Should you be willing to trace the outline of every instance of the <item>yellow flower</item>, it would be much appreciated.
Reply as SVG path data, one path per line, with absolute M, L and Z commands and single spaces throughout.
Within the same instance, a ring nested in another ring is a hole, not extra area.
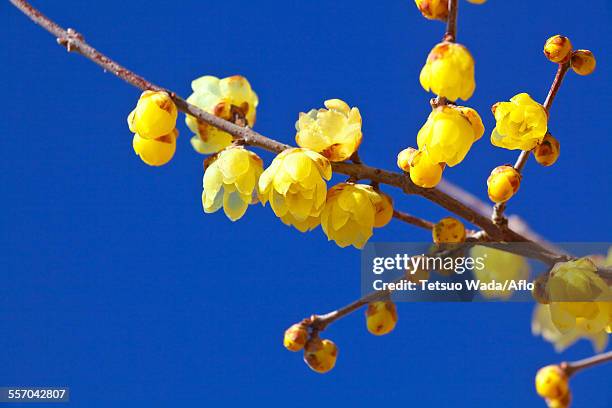
M 449 100 L 454 101 L 460 98 L 466 100 L 470 98 L 475 90 L 474 67 L 474 60 L 467 48 L 463 45 L 449 42 L 443 42 L 436 45 L 431 51 L 428 56 L 427 61 L 420 74 L 420 83 L 426 91 L 430 91 Z
M 435 162 L 444 163 L 452 167 L 461 162 L 467 154 L 473 143 L 483 135 L 484 129 L 481 119 L 475 110 L 470 108 L 445 105 L 434 109 L 417 135 L 417 141 L 419 149 L 427 152 L 430 159 Z
M 203 180 L 202 204 L 205 212 L 210 213 L 217 212 L 222 206 L 227 217 L 233 221 L 240 219 L 245 213 L 248 206 L 256 199 L 256 188 L 259 177 L 263 171 L 263 162 L 256 154 L 238 146 L 232 146 L 225 149 L 208 161 Z
M 612 294 L 606 283 L 597 273 L 597 266 L 588 258 L 581 258 L 577 260 L 558 263 L 551 269 L 546 286 L 546 290 L 550 304 L 551 319 L 556 328 L 563 333 L 569 332 L 578 325 L 587 332 L 593 334 L 600 332 L 605 329 L 609 322 L 612 304 Z
M 531 327 L 533 335 L 541 335 L 544 339 L 552 344 L 557 352 L 562 352 L 581 339 L 587 339 L 591 341 L 593 348 L 596 352 L 602 352 L 606 347 L 608 343 L 608 335 L 603 330 L 595 333 L 589 333 L 585 328 L 583 324 L 585 320 L 582 320 L 572 329 L 563 333 L 557 329 L 551 318 L 550 309 L 549 305 L 537 304 L 533 312 L 532 323 Z
M 537 393 L 543 398 L 559 400 L 569 393 L 569 378 L 563 369 L 556 365 L 550 365 L 540 369 L 536 374 L 535 383 Z
M 547 40 L 544 46 L 544 53 L 547 58 L 552 62 L 557 63 L 563 63 L 568 62 L 570 58 L 572 53 L 572 45 L 568 37 L 560 35 L 555 35 Z
M 412 158 L 410 165 L 410 178 L 415 185 L 425 188 L 433 188 L 440 182 L 445 165 L 444 163 L 439 163 L 435 162 L 423 151 L 418 151 Z
M 578 74 L 583 76 L 591 74 L 595 70 L 596 64 L 596 60 L 592 52 L 588 50 L 578 50 L 573 52 L 571 58 L 571 66 L 574 71 Z
M 436 19 L 439 20 L 446 21 L 448 14 L 448 0 L 414 0 L 417 6 L 422 15 L 428 19 L 432 20 Z
M 494 114 L 496 121 L 496 126 L 493 131 L 491 137 L 491 141 L 493 145 L 511 150 L 531 150 L 537 146 L 543 139 L 547 132 L 547 114 L 543 106 L 534 101 L 527 93 L 521 93 L 510 99 L 510 102 L 501 102 L 494 105 Z
M 366 318 L 367 328 L 370 333 L 378 336 L 387 334 L 395 328 L 398 318 L 396 306 L 392 301 L 377 301 L 369 303 L 366 312 Z
M 465 227 L 462 222 L 452 217 L 446 217 L 435 224 L 432 230 L 432 235 L 434 243 L 438 244 L 459 243 L 464 242 L 466 238 L 466 232 Z
M 528 262 L 522 257 L 499 249 L 480 246 L 475 246 L 470 251 L 470 256 L 475 259 L 481 258 L 485 268 L 474 267 L 473 271 L 475 278 L 482 283 L 489 283 L 493 281 L 500 282 L 516 282 L 528 279 L 530 271 Z M 507 299 L 512 296 L 513 290 L 484 290 L 480 293 L 486 298 L 494 298 Z
M 246 78 L 237 75 L 221 79 L 213 76 L 203 76 L 191 82 L 193 93 L 187 98 L 187 102 L 195 105 L 205 111 L 226 120 L 232 120 L 235 110 L 245 117 L 248 126 L 252 127 L 256 119 L 256 110 L 258 103 L 258 98 Z M 186 121 L 187 126 L 196 134 L 191 140 L 193 148 L 199 153 L 208 154 L 217 152 L 230 145 L 233 139 L 231 135 L 195 118 L 187 114 Z
M 534 150 L 534 157 L 538 163 L 544 166 L 550 166 L 554 164 L 557 160 L 560 154 L 560 142 L 549 133 L 548 132 L 542 141 Z
M 303 324 L 299 323 L 293 325 L 285 331 L 283 343 L 285 348 L 289 350 L 294 352 L 299 351 L 303 349 L 307 341 L 308 337 L 308 332 L 307 327 Z
M 128 124 L 130 131 L 137 134 L 144 139 L 155 139 L 171 133 L 176 126 L 178 111 L 173 101 L 166 92 L 145 91 L 141 95 L 135 109 L 128 115 Z
M 343 101 L 339 99 L 326 100 L 324 104 L 327 109 L 312 110 L 307 113 L 300 113 L 296 126 L 297 133 L 295 139 L 297 144 L 301 147 L 308 148 L 321 154 L 333 162 L 340 162 L 348 159 L 358 148 L 362 139 L 362 133 L 361 129 L 362 121 L 359 110 L 355 107 L 351 108 Z
M 142 161 L 151 166 L 160 166 L 169 162 L 172 158 L 176 149 L 176 139 L 178 136 L 178 131 L 174 128 L 170 134 L 153 139 L 142 138 L 139 134 L 134 134 L 132 145 L 135 153 L 140 157 Z
M 317 337 L 309 340 L 306 344 L 304 351 L 304 360 L 311 369 L 319 373 L 325 373 L 331 370 L 335 365 L 338 352 L 337 346 L 330 340 L 325 339 L 323 340 Z
M 376 222 L 377 205 L 381 204 L 384 198 L 369 185 L 346 183 L 341 183 L 328 190 L 326 204 L 321 215 L 321 226 L 329 240 L 335 241 L 337 245 L 343 248 L 350 245 L 361 249 L 372 235 Z
M 314 228 L 320 224 L 320 215 L 324 207 L 327 193 L 327 186 L 325 180 L 330 180 L 332 173 L 331 165 L 328 160 L 319 154 L 308 149 L 298 148 L 293 148 L 284 151 L 277 155 L 269 167 L 262 173 L 258 184 L 260 199 L 264 205 L 269 201 L 274 212 L 285 224 L 294 226 L 303 233 Z
M 499 166 L 494 169 L 487 180 L 488 191 L 488 195 L 491 200 L 496 203 L 501 203 L 510 199 L 518 190 L 520 186 L 521 176 L 519 172 L 514 167 L 507 165 Z

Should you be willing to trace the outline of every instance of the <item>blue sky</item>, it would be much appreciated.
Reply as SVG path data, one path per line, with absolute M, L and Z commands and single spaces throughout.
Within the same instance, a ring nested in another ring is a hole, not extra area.
M 125 119 L 140 93 L 80 57 L 64 53 L 48 35 L 4 2 L 0 3 L 0 21 L 5 34 L 0 37 L 2 87 L 0 133 L 0 325 L 0 385 L 70 385 L 73 407 L 260 404 L 303 406 L 358 406 L 377 403 L 399 406 L 437 407 L 544 406 L 532 389 L 536 368 L 552 362 L 589 356 L 591 345 L 582 342 L 559 357 L 548 343 L 530 336 L 530 304 L 400 304 L 398 328 L 389 335 L 378 339 L 366 332 L 361 311 L 332 326 L 327 333 L 341 349 L 336 369 L 325 377 L 311 372 L 296 355 L 282 349 L 282 332 L 292 323 L 312 313 L 328 312 L 359 295 L 359 252 L 329 244 L 320 229 L 304 235 L 281 224 L 269 208 L 252 207 L 241 221 L 232 224 L 220 213 L 205 216 L 200 204 L 202 160 L 188 145 L 189 133 L 181 119 L 178 151 L 172 163 L 160 169 L 148 168 L 134 155 Z M 431 47 L 443 36 L 444 24 L 423 19 L 411 0 L 364 1 L 254 1 L 212 2 L 118 1 L 92 2 L 39 0 L 35 4 L 61 24 L 81 31 L 90 43 L 151 80 L 188 96 L 190 81 L 199 75 L 246 75 L 260 97 L 256 130 L 273 138 L 293 143 L 296 115 L 337 96 L 360 108 L 365 122 L 361 157 L 368 163 L 394 170 L 396 152 L 415 143 L 416 133 L 429 114 L 428 95 L 418 84 L 418 73 Z M 550 130 L 561 142 L 561 158 L 552 168 L 529 162 L 520 192 L 508 207 L 552 241 L 610 241 L 610 107 L 612 103 L 610 4 L 603 0 L 590 1 L 588 10 L 575 1 L 507 2 L 492 0 L 480 7 L 460 0 L 458 40 L 470 48 L 476 60 L 477 93 L 466 104 L 479 110 L 489 134 L 494 124 L 489 106 L 524 91 L 542 102 L 556 69 L 542 54 L 542 44 L 551 34 L 567 34 L 577 48 L 590 48 L 599 59 L 596 74 L 584 78 L 570 73 L 551 111 Z M 464 163 L 446 171 L 445 177 L 486 199 L 485 181 L 492 167 L 514 161 L 516 153 L 494 148 L 485 137 L 475 144 Z M 609 408 L 612 404 L 609 382 L 612 364 L 583 373 L 572 380 L 577 407 Z M 428 233 L 394 222 L 374 235 L 376 241 L 424 241 Z M 399 209 L 433 220 L 448 214 L 418 197 L 401 197 L 393 191 Z

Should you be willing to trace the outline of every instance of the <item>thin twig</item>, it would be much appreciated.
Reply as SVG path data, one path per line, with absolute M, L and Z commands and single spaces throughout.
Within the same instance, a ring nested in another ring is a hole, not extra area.
M 565 362 L 560 364 L 561 368 L 565 371 L 568 377 L 574 374 L 579 371 L 596 365 L 608 362 L 612 362 L 612 351 L 604 353 L 580 360 L 572 362 Z
M 570 67 L 570 63 L 568 62 L 563 64 L 559 64 L 557 72 L 550 88 L 543 106 L 547 114 L 549 115 L 552 104 L 560 88 L 564 78 Z M 507 202 L 495 204 L 492 216 L 493 221 L 498 225 L 505 226 L 506 220 L 504 214 L 507 204 Z M 521 174 L 531 154 L 531 151 L 521 151 L 513 167 Z
M 458 4 L 458 0 L 449 0 L 449 9 L 447 21 L 447 27 L 446 32 L 443 38 L 443 41 L 454 42 L 456 41 L 457 31 L 457 24 Z
M 414 216 L 400 211 L 394 210 L 392 215 L 397 219 L 412 225 L 428 230 L 432 230 L 434 224 L 433 223 Z

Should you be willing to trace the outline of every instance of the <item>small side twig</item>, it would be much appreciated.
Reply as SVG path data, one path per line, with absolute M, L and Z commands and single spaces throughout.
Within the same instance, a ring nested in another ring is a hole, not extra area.
M 394 209 L 393 213 L 393 217 L 399 220 L 418 227 L 428 230 L 432 230 L 434 225 L 432 222 L 428 221 L 406 213 Z
M 547 113 L 549 114 L 554 100 L 560 88 L 564 78 L 570 67 L 570 63 L 568 62 L 563 64 L 559 64 L 557 72 L 548 93 L 543 106 Z M 506 202 L 495 204 L 492 216 L 494 223 L 503 227 L 508 223 L 504 215 L 504 212 L 507 206 Z M 513 167 L 521 174 L 531 154 L 531 151 L 521 151 Z
M 457 31 L 457 24 L 458 4 L 458 0 L 449 0 L 449 9 L 447 21 L 447 27 L 446 32 L 443 38 L 443 41 L 454 42 L 456 41 Z
M 584 369 L 588 368 L 604 363 L 608 362 L 612 362 L 612 351 L 604 353 L 580 360 L 572 362 L 564 362 L 559 365 L 564 370 L 568 377 Z

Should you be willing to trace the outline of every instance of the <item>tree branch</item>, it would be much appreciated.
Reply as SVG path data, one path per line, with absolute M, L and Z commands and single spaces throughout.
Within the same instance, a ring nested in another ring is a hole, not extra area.
M 142 90 L 165 91 L 171 96 L 178 109 L 230 134 L 237 139 L 241 139 L 243 143 L 277 153 L 292 147 L 291 146 L 266 137 L 247 127 L 242 127 L 213 115 L 187 102 L 175 93 L 151 82 L 122 66 L 86 43 L 82 35 L 71 29 L 66 30 L 51 20 L 29 4 L 27 0 L 8 0 L 16 7 L 36 23 L 56 37 L 59 44 L 65 47 L 68 51 L 80 54 L 130 84 Z M 489 218 L 452 196 L 436 188 L 429 189 L 416 186 L 406 175 L 360 164 L 343 162 L 333 164 L 334 171 L 358 179 L 367 179 L 373 182 L 400 188 L 404 193 L 419 195 L 478 226 L 486 233 L 487 240 L 510 242 L 528 242 L 532 249 L 529 253 L 533 257 L 549 264 L 573 258 L 547 250 L 540 243 L 531 241 L 519 233 L 511 229 L 497 225 Z M 457 24 L 449 22 L 451 28 Z
M 432 230 L 434 224 L 433 223 L 403 212 L 393 209 L 393 217 L 399 220 L 418 227 L 428 230 Z

